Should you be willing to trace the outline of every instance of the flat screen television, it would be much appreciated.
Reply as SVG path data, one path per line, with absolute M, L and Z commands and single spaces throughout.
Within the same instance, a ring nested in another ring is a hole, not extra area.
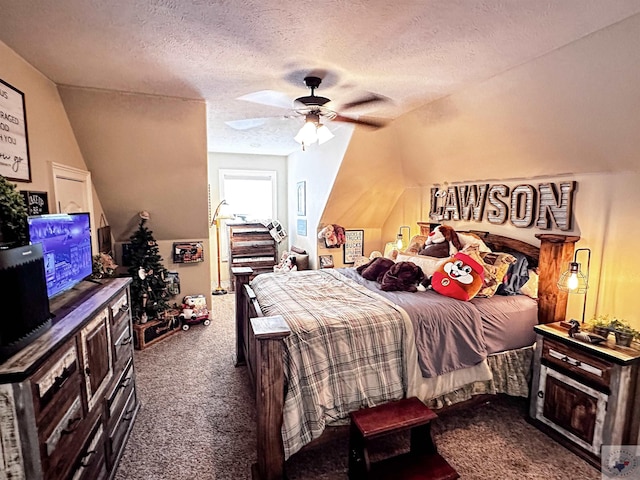
M 41 243 L 44 259 L 47 292 L 49 299 L 70 289 L 91 275 L 92 271 L 92 254 L 90 220 L 90 213 L 57 214 L 51 214 L 27 217 L 28 227 L 31 244 Z

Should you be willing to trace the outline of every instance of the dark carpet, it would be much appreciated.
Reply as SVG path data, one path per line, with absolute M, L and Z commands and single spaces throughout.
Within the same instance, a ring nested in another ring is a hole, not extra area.
M 213 297 L 210 326 L 195 325 L 188 331 L 176 334 L 142 351 L 135 351 L 138 394 L 142 405 L 116 475 L 115 480 L 160 480 L 251 479 L 250 466 L 255 460 L 256 439 L 254 423 L 255 407 L 245 368 L 234 368 L 233 363 L 235 340 L 233 317 L 234 297 L 230 295 Z M 497 397 L 494 401 L 440 417 L 434 422 L 433 433 L 439 451 L 465 480 L 522 479 L 594 480 L 602 478 L 598 471 L 526 422 L 527 403 L 523 398 Z M 308 479 L 320 480 L 347 479 L 347 434 L 340 434 L 333 442 L 300 452 L 288 460 L 286 468 L 289 480 Z M 398 435 L 380 441 L 376 455 L 380 457 L 394 454 L 409 447 L 407 435 Z

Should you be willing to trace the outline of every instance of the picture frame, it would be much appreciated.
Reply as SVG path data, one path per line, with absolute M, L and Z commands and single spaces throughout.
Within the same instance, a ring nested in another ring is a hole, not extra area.
M 185 263 L 183 264 L 204 262 L 204 256 L 203 241 L 196 241 L 194 242 L 173 242 L 173 262 L 176 263 Z
M 297 216 L 306 216 L 306 181 L 301 181 L 297 183 Z
M 319 258 L 320 264 L 320 268 L 334 268 L 333 255 L 329 254 L 326 255 L 320 255 Z
M 307 220 L 305 219 L 297 219 L 297 234 L 301 236 L 307 236 Z
M 23 191 L 25 190 L 19 192 L 23 197 L 25 204 L 27 208 L 27 215 L 39 215 L 46 214 L 50 213 L 48 203 L 48 193 L 43 191 Z
M 344 258 L 343 260 L 345 264 L 351 264 L 355 263 L 356 259 L 364 255 L 364 230 L 357 230 L 345 230 Z
M 0 174 L 9 180 L 20 182 L 32 182 L 29 155 L 25 101 L 24 93 L 6 82 L 0 79 L 0 108 L 6 121 L 1 122 L 3 126 L 0 132 L 0 156 L 3 160 L 0 164 Z

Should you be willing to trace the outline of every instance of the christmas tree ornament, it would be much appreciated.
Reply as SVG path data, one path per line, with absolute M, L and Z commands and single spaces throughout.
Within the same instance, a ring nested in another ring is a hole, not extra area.
M 145 311 L 141 315 L 140 319 L 140 323 L 143 324 L 147 322 L 148 321 L 148 317 Z
M 143 267 L 141 266 L 138 270 L 138 277 L 142 280 L 144 280 L 146 277 L 146 273 Z

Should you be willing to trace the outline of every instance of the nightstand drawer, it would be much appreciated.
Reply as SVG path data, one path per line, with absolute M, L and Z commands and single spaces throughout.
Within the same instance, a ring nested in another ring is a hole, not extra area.
M 545 338 L 543 344 L 542 359 L 544 362 L 564 369 L 593 384 L 609 389 L 611 376 L 612 364 L 583 352 L 577 350 L 563 344 Z

